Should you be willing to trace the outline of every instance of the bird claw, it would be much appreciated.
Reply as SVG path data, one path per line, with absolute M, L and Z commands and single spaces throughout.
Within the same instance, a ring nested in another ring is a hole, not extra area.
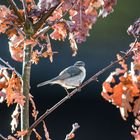
M 76 90 L 77 88 L 77 92 L 81 92 L 81 88 L 77 87 Z
M 70 94 L 66 88 L 64 88 L 67 94 L 68 98 L 71 98 Z

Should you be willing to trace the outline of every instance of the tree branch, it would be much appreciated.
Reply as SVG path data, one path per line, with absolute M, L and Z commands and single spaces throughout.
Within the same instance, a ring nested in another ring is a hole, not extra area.
M 21 78 L 21 75 L 14 69 L 16 68 L 14 68 L 7 62 L 1 58 L 0 57 L 0 61 L 6 65 L 9 69 L 15 72 L 17 76 Z
M 49 31 L 52 27 L 54 25 L 58 23 L 59 23 L 59 21 L 65 17 L 70 10 L 71 9 L 73 8 L 76 1 L 77 0 L 74 0 L 74 1 L 69 9 L 67 9 L 67 11 L 61 16 L 63 17 L 61 17 L 57 20 L 55 20 L 52 24 L 45 27 L 38 32 L 34 35 L 34 38 L 38 38 L 40 35 L 45 33 Z
M 11 7 L 19 19 L 20 23 L 22 24 L 24 22 L 24 18 L 20 15 L 19 10 L 17 6 L 13 0 L 7 0 L 11 6 Z
M 31 64 L 31 60 L 30 62 L 31 58 L 32 46 L 30 45 L 26 45 L 25 43 L 24 50 L 23 66 L 22 69 L 22 88 L 23 94 L 25 97 L 25 101 L 26 101 L 23 107 L 21 107 L 21 131 L 27 130 L 29 127 L 29 100 L 30 84 L 30 80 Z M 28 134 L 22 137 L 22 140 L 30 140 L 30 135 L 28 132 Z M 30 39 L 30 36 L 26 35 L 26 36 L 25 40 Z
M 22 0 L 24 13 L 25 22 L 24 26 L 24 30 L 25 34 L 31 35 L 34 34 L 34 31 L 32 22 L 29 20 L 28 15 L 27 4 L 26 0 Z
M 2 134 L 0 134 L 0 138 L 3 140 L 9 140 L 2 135 Z
M 63 98 L 53 106 L 49 109 L 47 109 L 45 113 L 38 118 L 29 128 L 29 129 L 30 134 L 32 130 L 41 122 L 50 114 L 60 106 L 66 101 L 69 99 L 84 87 L 90 83 L 91 82 L 97 80 L 98 76 L 99 76 L 108 70 L 113 66 L 116 64 L 117 64 L 121 61 L 128 58 L 128 57 L 131 53 L 137 42 L 137 39 L 135 39 L 135 41 L 133 45 L 125 54 L 122 58 L 123 59 L 117 60 L 116 60 L 104 68 L 102 70 L 98 72 L 86 81 L 80 86 L 78 88 L 73 90 L 73 91 Z
M 31 45 L 27 45 L 26 42 L 26 40 L 30 40 L 31 38 L 31 34 L 33 33 L 32 29 L 32 25 L 29 19 L 28 20 L 27 9 L 27 5 L 26 0 L 22 0 L 24 13 L 25 22 L 24 29 L 25 35 L 24 52 L 23 58 L 22 75 L 22 90 L 23 94 L 25 97 L 25 103 L 23 107 L 21 105 L 21 131 L 24 131 L 28 129 L 29 127 L 29 101 L 30 85 L 30 81 L 31 65 L 31 61 L 32 47 Z M 30 140 L 30 133 L 29 133 L 26 135 L 21 137 L 21 140 Z
M 46 13 L 43 13 L 41 19 L 34 25 L 34 29 L 35 33 L 39 30 L 38 29 L 42 27 L 42 26 L 45 22 L 50 15 L 51 17 L 51 15 L 56 9 L 59 5 L 60 3 L 57 4 L 57 5 L 49 9 L 50 10 Z

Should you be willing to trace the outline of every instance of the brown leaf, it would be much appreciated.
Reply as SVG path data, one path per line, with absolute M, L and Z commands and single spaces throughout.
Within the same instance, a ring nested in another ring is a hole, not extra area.
M 51 140 L 49 137 L 49 133 L 46 126 L 45 121 L 43 121 L 43 126 L 45 134 L 45 136 L 46 140 Z
M 33 99 L 33 97 L 30 93 L 30 101 L 33 109 L 32 110 L 32 115 L 34 118 L 35 121 L 37 118 L 37 116 L 39 112 L 37 111 L 35 103 Z
M 28 130 L 23 130 L 21 131 L 16 131 L 18 132 L 14 135 L 18 137 L 25 136 L 28 132 Z
M 41 140 L 42 138 L 36 130 L 37 129 L 33 129 L 34 134 L 35 133 L 37 140 Z
M 133 102 L 133 98 L 131 97 L 129 93 L 127 94 L 122 94 L 122 106 L 120 108 L 120 112 L 123 119 L 126 120 L 128 116 L 128 112 L 131 112 L 132 110 L 131 104 L 129 104 Z
M 74 35 L 71 33 L 69 33 L 70 47 L 71 47 L 73 52 L 72 56 L 76 56 L 78 49 L 77 44 L 74 38 Z
M 63 40 L 64 42 L 65 37 L 66 39 L 67 33 L 66 26 L 64 22 L 61 22 L 56 24 L 52 27 L 54 31 L 50 34 L 50 36 L 52 39 L 59 40 Z
M 139 115 L 140 109 L 140 95 L 134 102 L 133 111 L 135 117 L 138 113 Z
M 8 106 L 14 103 L 17 103 L 21 105 L 22 106 L 24 106 L 25 100 L 24 101 L 25 98 L 23 94 L 22 95 L 21 86 L 21 79 L 18 77 L 17 76 L 13 71 L 11 79 L 9 79 L 8 84 L 8 88 L 7 86 L 6 90 L 7 104 Z
M 16 61 L 22 62 L 23 60 L 23 53 L 24 41 L 24 37 L 21 35 L 16 35 L 14 34 L 13 36 L 8 39 L 10 39 L 9 44 L 9 50 L 12 58 Z
M 39 54 L 38 50 L 36 50 L 32 52 L 31 60 L 33 62 L 31 63 L 38 64 L 39 60 L 38 52 Z

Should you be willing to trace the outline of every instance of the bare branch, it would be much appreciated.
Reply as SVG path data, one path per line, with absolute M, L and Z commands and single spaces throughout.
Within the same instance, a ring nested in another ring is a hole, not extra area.
M 17 76 L 21 78 L 21 75 L 14 69 L 16 68 L 14 68 L 7 62 L 1 58 L 0 57 L 0 61 L 6 65 L 10 70 L 14 71 L 17 75 Z
M 91 82 L 97 80 L 98 76 L 99 76 L 108 70 L 116 64 L 117 64 L 124 59 L 127 59 L 129 55 L 131 55 L 132 52 L 134 47 L 135 47 L 136 43 L 137 43 L 137 39 L 135 39 L 134 45 L 128 50 L 122 58 L 123 59 L 117 60 L 116 60 L 104 68 L 100 71 L 98 72 L 86 81 L 80 86 L 76 89 L 73 90 L 73 91 L 63 98 L 53 106 L 49 109 L 47 109 L 45 113 L 38 118 L 29 128 L 29 132 L 30 134 L 32 130 L 41 122 L 50 114 L 60 106 L 66 101 L 69 99 L 84 87 L 90 83 Z
M 0 134 L 0 138 L 3 140 L 9 140 L 2 135 L 2 134 Z

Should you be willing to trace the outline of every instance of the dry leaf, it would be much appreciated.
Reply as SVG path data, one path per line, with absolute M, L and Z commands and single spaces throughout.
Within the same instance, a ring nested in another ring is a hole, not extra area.
M 133 110 L 134 116 L 135 116 L 140 113 L 140 95 L 134 102 Z
M 21 86 L 21 79 L 18 77 L 17 76 L 13 71 L 12 76 L 9 80 L 8 83 L 8 87 L 6 88 L 6 92 L 7 104 L 8 106 L 14 103 L 17 103 L 21 105 L 22 106 L 24 106 L 25 100 L 24 100 L 25 98 L 22 93 L 21 88 L 22 84 Z
M 18 137 L 25 136 L 28 132 L 28 130 L 23 130 L 21 131 L 16 131 L 18 132 L 14 135 Z
M 49 137 L 49 133 L 46 126 L 45 121 L 43 121 L 43 126 L 45 134 L 45 136 L 46 140 L 51 140 Z
M 37 129 L 33 129 L 34 134 L 35 133 L 37 140 L 41 140 L 42 138 L 36 130 Z
M 33 97 L 30 93 L 30 101 L 33 109 L 32 110 L 32 115 L 34 118 L 35 121 L 37 118 L 37 116 L 39 112 L 37 111 L 35 103 L 33 99 Z
M 120 108 L 120 112 L 123 119 L 126 120 L 128 116 L 128 112 L 131 112 L 132 110 L 132 108 L 130 104 L 131 103 L 133 102 L 133 98 L 131 97 L 129 93 L 125 94 L 122 94 L 122 106 Z
M 19 105 L 17 104 L 15 109 L 11 116 L 12 118 L 12 120 L 10 124 L 11 125 L 11 129 L 12 133 L 15 131 L 18 126 L 19 122 L 19 113 L 20 115 L 19 109 Z

